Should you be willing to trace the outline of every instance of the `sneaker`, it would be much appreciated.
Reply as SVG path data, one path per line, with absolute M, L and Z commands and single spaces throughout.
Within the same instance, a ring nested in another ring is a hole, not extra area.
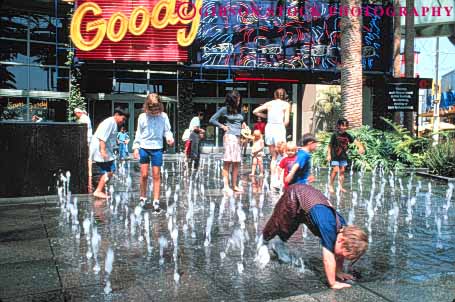
M 161 211 L 160 204 L 159 200 L 154 200 L 153 203 L 153 209 L 156 214 L 160 213 Z
M 139 204 L 142 208 L 143 207 L 147 204 L 147 198 L 145 197 L 140 197 L 140 201 Z
M 292 260 L 287 246 L 286 245 L 281 239 L 278 238 L 272 241 L 271 247 L 273 251 L 281 262 L 287 264 L 291 263 Z

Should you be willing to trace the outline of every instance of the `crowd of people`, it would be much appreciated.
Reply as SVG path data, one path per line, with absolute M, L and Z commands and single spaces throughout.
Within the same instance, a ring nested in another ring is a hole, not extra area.
M 258 179 L 264 177 L 264 162 L 267 146 L 270 157 L 270 177 L 271 187 L 280 189 L 282 193 L 271 216 L 263 228 L 262 243 L 272 250 L 281 262 L 288 263 L 292 261 L 285 243 L 303 222 L 313 234 L 321 238 L 323 265 L 328 283 L 331 288 L 338 289 L 351 286 L 340 281 L 353 279 L 353 276 L 342 272 L 344 258 L 355 262 L 364 254 L 368 246 L 368 237 L 362 229 L 352 225 L 347 225 L 343 217 L 335 209 L 327 196 L 310 185 L 316 179 L 311 174 L 311 155 L 318 147 L 318 140 L 311 134 L 305 134 L 298 142 L 286 140 L 286 127 L 289 123 L 291 109 L 286 91 L 280 88 L 274 92 L 274 99 L 256 108 L 253 112 L 258 118 L 251 134 L 242 113 L 242 99 L 240 93 L 235 90 L 228 92 L 225 98 L 225 104 L 208 120 L 211 124 L 223 130 L 223 193 L 230 195 L 242 192 L 242 187 L 238 185 L 239 169 L 242 159 L 242 150 L 245 140 L 251 143 L 251 177 L 255 179 L 259 169 Z M 140 188 L 139 205 L 144 206 L 150 203 L 147 192 L 149 174 L 151 165 L 153 193 L 151 202 L 153 211 L 157 213 L 161 211 L 160 201 L 161 169 L 163 162 L 163 137 L 169 146 L 174 145 L 174 138 L 168 117 L 158 94 L 154 93 L 148 95 L 144 103 L 143 112 L 139 115 L 133 145 L 133 157 L 140 162 Z M 123 124 L 130 114 L 120 109 L 115 109 L 114 115 L 101 122 L 92 137 L 90 126 L 88 138 L 90 147 L 90 158 L 102 172 L 93 195 L 97 198 L 104 199 L 108 197 L 105 191 L 105 186 L 115 172 L 114 149 L 118 143 L 120 160 L 127 158 L 129 137 Z M 365 150 L 361 143 L 347 132 L 349 125 L 348 120 L 342 119 L 337 122 L 337 130 L 331 138 L 326 158 L 332 167 L 330 178 L 330 192 L 334 193 L 334 181 L 338 173 L 339 191 L 344 192 L 343 184 L 345 168 L 348 160 L 347 153 L 349 144 L 355 144 L 362 155 Z M 188 129 L 184 135 L 187 170 L 198 169 L 200 157 L 201 142 L 204 138 L 205 131 L 200 124 L 204 117 L 204 112 L 199 112 L 191 121 Z M 90 125 L 90 121 L 83 110 L 75 109 L 79 122 Z

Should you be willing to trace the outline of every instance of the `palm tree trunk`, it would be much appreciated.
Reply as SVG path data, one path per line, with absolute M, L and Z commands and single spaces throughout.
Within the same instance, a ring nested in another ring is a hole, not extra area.
M 350 13 L 346 16 L 341 17 L 341 60 L 342 64 L 341 69 L 341 95 L 344 108 L 345 116 L 349 121 L 352 127 L 358 127 L 362 126 L 362 109 L 363 105 L 362 82 L 362 34 L 361 30 L 362 24 L 362 13 L 358 16 L 354 16 Z M 351 13 L 351 7 L 361 7 L 363 1 L 359 0 L 341 0 L 340 5 L 348 8 Z
M 414 20 L 414 16 L 411 12 L 413 11 L 414 7 L 414 0 L 406 0 L 406 7 L 408 14 L 406 17 L 405 34 L 405 73 L 406 77 L 413 78 L 414 76 L 414 49 L 415 35 Z M 408 129 L 412 133 L 414 133 L 414 112 L 405 112 L 404 119 L 404 127 Z
M 183 75 L 183 79 L 178 82 L 179 87 L 178 88 L 178 123 L 176 131 L 176 152 L 183 150 L 184 146 L 183 142 L 181 140 L 183 133 L 189 126 L 190 121 L 193 116 L 193 106 L 192 97 L 193 85 L 191 79 L 191 75 L 180 72 L 181 75 Z
M 393 74 L 395 78 L 399 78 L 401 74 L 401 17 L 399 13 L 400 0 L 394 0 L 393 4 L 394 6 L 395 14 L 393 22 L 394 29 L 393 44 Z M 393 117 L 394 122 L 401 125 L 401 112 L 394 112 Z

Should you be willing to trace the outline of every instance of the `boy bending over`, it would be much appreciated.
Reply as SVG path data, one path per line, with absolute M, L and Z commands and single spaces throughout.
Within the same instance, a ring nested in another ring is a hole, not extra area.
M 353 280 L 354 276 L 342 272 L 344 258 L 355 262 L 365 253 L 368 247 L 368 238 L 365 232 L 358 227 L 353 225 L 347 226 L 344 219 L 333 207 L 328 199 L 318 190 L 308 185 L 302 184 L 293 184 L 287 189 L 279 200 L 275 207 L 272 215 L 263 230 L 263 240 L 265 244 L 278 235 L 278 238 L 271 242 L 271 247 L 281 261 L 285 263 L 291 263 L 291 258 L 285 243 L 294 233 L 302 222 L 305 224 L 313 234 L 321 239 L 322 249 L 322 257 L 324 270 L 329 286 L 334 289 L 339 289 L 351 286 L 349 284 L 337 281 Z

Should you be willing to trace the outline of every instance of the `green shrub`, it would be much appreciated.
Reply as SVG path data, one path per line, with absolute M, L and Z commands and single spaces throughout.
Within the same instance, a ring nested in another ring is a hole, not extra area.
M 430 141 L 426 138 L 420 138 L 412 137 L 408 131 L 402 127 L 393 123 L 385 118 L 384 121 L 390 125 L 393 131 L 380 131 L 366 126 L 356 129 L 348 131 L 365 146 L 365 152 L 364 156 L 359 154 L 355 145 L 351 145 L 348 152 L 349 158 L 353 165 L 354 169 L 359 169 L 372 170 L 376 167 L 383 167 L 386 171 L 408 167 L 421 167 L 424 163 L 424 153 Z M 327 167 L 327 149 L 332 133 L 326 132 L 320 132 L 317 136 L 321 143 L 320 146 L 313 156 L 313 161 L 314 165 L 323 166 Z
M 447 141 L 432 147 L 426 152 L 424 160 L 425 166 L 429 168 L 430 172 L 435 174 L 440 175 L 451 177 L 455 177 L 455 154 L 454 141 Z

